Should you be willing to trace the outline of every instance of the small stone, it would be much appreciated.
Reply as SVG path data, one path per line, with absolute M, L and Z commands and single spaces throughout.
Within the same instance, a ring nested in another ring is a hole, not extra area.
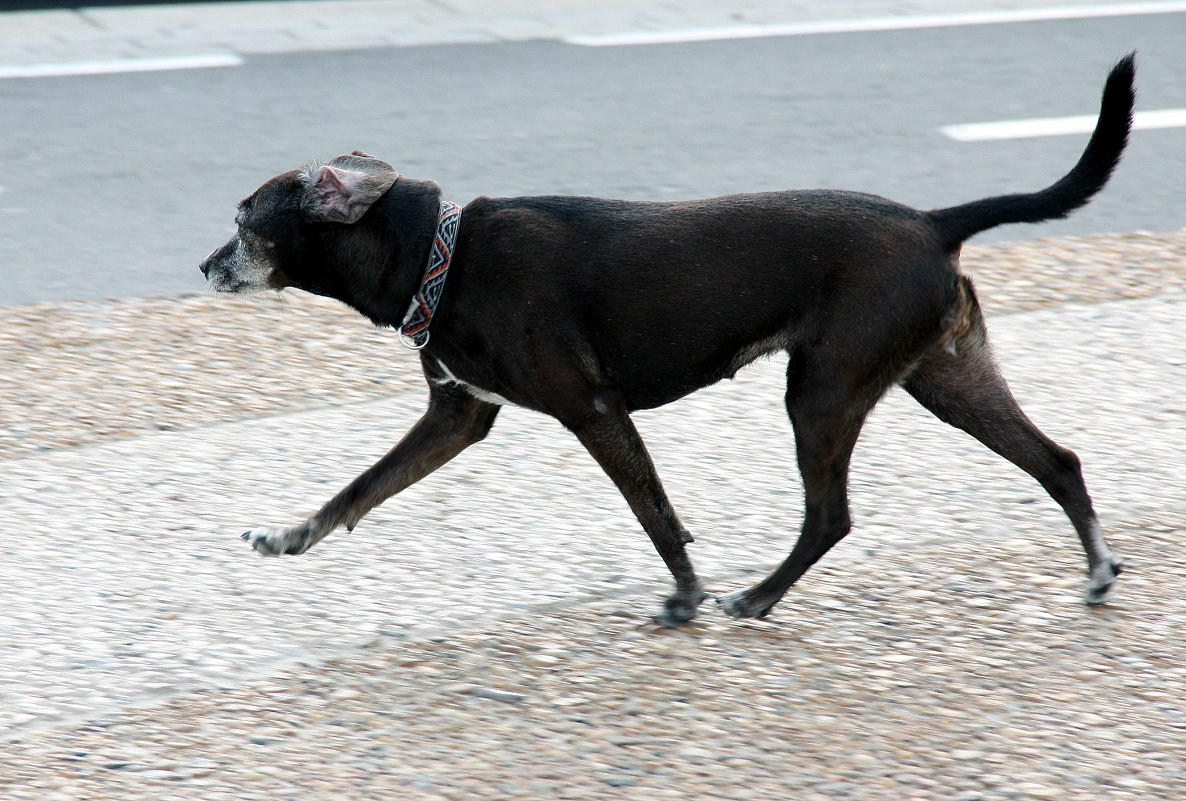
M 468 692 L 471 695 L 480 698 L 507 703 L 517 703 L 526 700 L 526 695 L 519 693 L 477 686 Z

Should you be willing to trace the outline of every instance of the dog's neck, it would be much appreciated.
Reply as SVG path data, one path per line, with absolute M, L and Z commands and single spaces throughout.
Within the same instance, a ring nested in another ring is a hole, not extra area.
M 419 350 L 427 344 L 429 337 L 429 326 L 439 304 L 453 253 L 460 221 L 461 207 L 450 201 L 442 200 L 435 233 L 430 250 L 427 267 L 419 287 L 413 296 L 399 330 L 401 341 L 411 349 Z

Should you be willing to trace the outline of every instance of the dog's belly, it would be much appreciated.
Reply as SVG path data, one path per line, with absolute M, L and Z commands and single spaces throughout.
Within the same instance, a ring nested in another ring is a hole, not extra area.
M 651 365 L 645 370 L 616 370 L 610 379 L 624 393 L 628 409 L 633 410 L 656 408 L 675 401 L 700 389 L 727 378 L 731 379 L 745 366 L 762 357 L 794 347 L 794 337 L 785 331 L 774 335 L 748 344 L 739 349 L 720 352 L 687 361 L 671 360 L 662 365 Z

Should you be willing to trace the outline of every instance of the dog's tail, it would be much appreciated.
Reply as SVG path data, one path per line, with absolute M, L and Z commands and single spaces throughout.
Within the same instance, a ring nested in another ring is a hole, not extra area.
M 1130 53 L 1112 69 L 1105 84 L 1098 121 L 1084 152 L 1072 170 L 1051 186 L 1033 193 L 992 197 L 953 207 L 931 211 L 928 215 L 946 248 L 952 250 L 974 234 L 1002 224 L 1022 222 L 1032 223 L 1064 217 L 1089 201 L 1108 181 L 1126 146 L 1131 125 L 1134 100 L 1135 53 Z

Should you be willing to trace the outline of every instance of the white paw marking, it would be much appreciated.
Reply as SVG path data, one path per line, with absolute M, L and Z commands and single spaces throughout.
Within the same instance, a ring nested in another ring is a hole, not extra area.
M 730 617 L 737 619 L 748 616 L 743 608 L 743 604 L 746 599 L 746 590 L 740 590 L 725 595 L 717 596 L 715 600 L 721 607 L 724 612 Z
M 1084 602 L 1090 605 L 1101 605 L 1108 601 L 1114 588 L 1116 579 L 1121 570 L 1121 562 L 1114 555 L 1106 543 L 1098 523 L 1093 523 L 1091 530 L 1088 550 L 1090 554 L 1097 554 L 1101 560 L 1091 571 L 1084 595 Z
M 240 536 L 249 543 L 253 549 L 264 556 L 278 556 L 287 552 L 292 546 L 297 544 L 299 538 L 291 529 L 277 528 L 257 528 L 245 532 Z
M 1084 595 L 1084 602 L 1089 605 L 1101 605 L 1107 603 L 1114 590 L 1117 576 L 1120 568 L 1119 562 L 1113 559 L 1109 560 L 1098 565 L 1092 570 Z

